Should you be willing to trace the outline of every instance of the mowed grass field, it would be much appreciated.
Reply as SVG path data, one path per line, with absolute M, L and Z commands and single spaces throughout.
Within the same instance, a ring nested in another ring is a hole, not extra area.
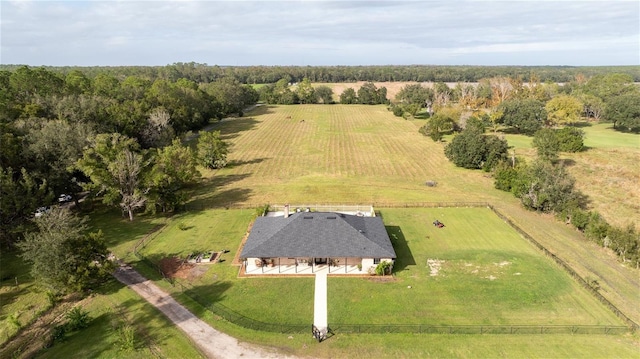
M 427 209 L 382 209 L 381 214 L 390 233 L 398 256 L 393 281 L 381 281 L 365 278 L 328 278 L 329 324 L 370 324 L 497 325 L 620 325 L 620 321 L 553 263 L 486 208 L 431 208 Z M 306 335 L 292 335 L 258 332 L 238 327 L 218 319 L 204 308 L 214 302 L 259 321 L 292 324 L 305 324 L 313 319 L 313 278 L 237 278 L 238 267 L 230 264 L 253 216 L 253 211 L 213 209 L 186 213 L 173 219 L 141 252 L 155 262 L 169 255 L 183 258 L 193 251 L 229 249 L 220 263 L 195 266 L 189 278 L 176 279 L 180 285 L 173 286 L 162 280 L 157 282 L 212 325 L 241 339 L 278 348 L 287 353 L 317 357 L 347 357 L 351 358 L 380 357 L 551 357 L 633 357 L 638 349 L 633 337 L 593 335 L 478 335 L 340 334 L 319 345 Z M 434 276 L 427 262 L 432 259 L 440 261 L 440 270 Z M 138 266 L 148 277 L 159 279 L 156 271 Z M 431 224 L 435 217 L 447 225 L 443 230 Z
M 431 141 L 419 134 L 414 123 L 393 117 L 384 106 L 305 105 L 301 106 L 265 106 L 255 111 L 258 116 L 237 119 L 222 123 L 219 128 L 224 136 L 232 144 L 229 156 L 229 166 L 219 171 L 205 173 L 211 178 L 210 187 L 204 186 L 196 199 L 198 204 L 220 206 L 227 204 L 298 203 L 309 201 L 363 203 L 438 201 L 466 201 L 488 199 L 481 189 L 491 182 L 483 173 L 466 171 L 455 167 L 444 157 L 442 144 Z M 438 181 L 438 189 L 424 186 L 427 180 Z
M 203 185 L 197 188 L 188 212 L 169 218 L 140 214 L 133 223 L 121 218 L 119 210 L 99 210 L 90 223 L 94 229 L 102 229 L 109 248 L 188 306 L 194 313 L 221 330 L 244 340 L 271 346 L 300 356 L 366 358 L 373 357 L 559 357 L 637 357 L 640 349 L 637 336 L 572 335 L 340 335 L 319 345 L 308 335 L 281 335 L 243 329 L 215 317 L 190 298 L 216 302 L 285 323 L 296 323 L 313 315 L 312 299 L 313 279 L 299 278 L 294 281 L 279 278 L 238 280 L 236 267 L 229 265 L 253 215 L 253 210 L 224 210 L 224 206 L 298 203 L 355 203 L 366 204 L 469 201 L 488 201 L 585 277 L 599 280 L 602 293 L 634 320 L 640 323 L 640 279 L 637 272 L 617 262 L 615 255 L 584 240 L 580 233 L 548 216 L 526 211 L 510 194 L 493 189 L 493 182 L 486 173 L 455 168 L 443 155 L 443 147 L 416 132 L 423 121 L 407 121 L 393 116 L 384 106 L 301 105 L 297 106 L 262 106 L 244 117 L 216 124 L 231 145 L 230 166 L 218 171 L 205 171 Z M 382 214 L 392 234 L 401 229 L 405 244 L 399 243 L 405 262 L 399 261 L 395 281 L 380 283 L 358 279 L 330 278 L 330 294 L 346 305 L 331 307 L 330 313 L 361 319 L 344 308 L 351 306 L 351 280 L 374 296 L 399 291 L 400 300 L 367 301 L 363 294 L 354 308 L 376 309 L 379 302 L 396 315 L 404 307 L 437 323 L 468 324 L 469 312 L 474 321 L 498 324 L 543 320 L 553 324 L 576 322 L 594 324 L 617 321 L 564 274 L 496 218 L 486 214 L 452 215 L 436 210 L 418 213 L 384 209 Z M 183 256 L 194 250 L 229 249 L 222 263 L 213 265 L 192 280 L 185 295 L 160 278 L 155 270 L 139 262 L 131 252 L 136 242 L 147 236 L 155 238 L 142 250 L 153 262 L 172 255 Z M 83 340 L 113 342 L 110 324 L 102 319 L 95 336 L 70 338 L 80 348 Z M 167 333 L 151 337 L 168 347 L 181 348 L 179 334 Z M 443 260 L 439 275 L 431 277 L 427 259 Z M 139 302 L 121 296 L 113 301 L 141 309 Z M 424 307 L 409 307 L 408 295 L 422 297 Z M 436 217 L 448 225 L 443 232 L 428 224 Z M 285 305 L 292 309 L 291 313 L 263 309 Z M 438 187 L 425 187 L 425 180 L 438 181 Z M 521 301 L 530 309 L 529 314 L 514 304 Z M 104 356 L 119 357 L 115 351 L 104 350 Z M 135 353 L 147 352 L 143 343 Z M 439 316 L 424 306 L 438 308 Z M 176 357 L 169 348 L 164 357 Z M 494 239 L 487 227 L 500 234 Z M 479 293 L 464 289 L 472 285 Z M 183 221 L 187 230 L 177 227 Z M 490 305 L 475 303 L 487 300 Z
M 498 325 L 506 324 L 543 325 L 561 324 L 574 325 L 621 325 L 620 321 L 609 311 L 487 208 L 438 208 L 434 209 L 383 209 L 381 213 L 393 240 L 398 257 L 395 270 L 395 280 L 382 282 L 360 278 L 329 278 L 329 323 L 358 324 L 416 324 L 449 325 L 471 324 Z M 305 324 L 313 319 L 313 278 L 237 278 L 238 268 L 230 263 L 252 218 L 251 210 L 211 210 L 195 214 L 186 214 L 153 239 L 143 250 L 143 254 L 156 262 L 167 256 L 185 258 L 190 252 L 198 251 L 230 249 L 223 263 L 202 265 L 192 270 L 194 277 L 183 282 L 192 286 L 191 293 L 209 303 L 217 302 L 250 318 L 269 323 Z M 447 224 L 442 230 L 430 223 L 436 218 Z M 437 271 L 427 263 L 437 260 Z M 188 230 L 179 230 L 179 223 L 186 225 Z M 279 304 L 265 307 L 265 301 Z M 283 292 L 292 294 L 283 298 Z

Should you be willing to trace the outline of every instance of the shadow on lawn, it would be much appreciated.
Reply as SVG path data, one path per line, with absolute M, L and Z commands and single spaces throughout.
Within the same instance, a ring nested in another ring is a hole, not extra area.
M 385 226 L 393 245 L 397 257 L 395 263 L 393 267 L 393 271 L 398 272 L 406 269 L 407 266 L 412 265 L 416 265 L 415 260 L 407 243 L 401 228 L 398 226 Z
M 216 130 L 220 130 L 221 139 L 225 140 L 229 140 L 238 136 L 240 132 L 248 131 L 254 127 L 260 122 L 251 117 L 247 117 L 245 118 L 237 118 L 226 120 L 222 122 L 217 126 Z
M 185 209 L 189 211 L 198 210 L 202 210 L 212 208 L 227 208 L 235 203 L 242 202 L 248 199 L 253 190 L 246 188 L 233 188 L 225 190 L 221 188 L 249 177 L 252 174 L 231 174 L 233 175 L 216 176 L 200 185 L 194 189 L 190 196 L 193 200 L 185 204 Z
M 228 169 L 233 168 L 234 168 L 245 165 L 261 163 L 267 158 L 258 158 L 250 160 L 246 161 L 238 160 L 232 160 L 224 167 Z
M 186 204 L 185 209 L 189 211 L 196 211 L 215 208 L 223 208 L 227 209 L 233 207 L 234 204 L 238 203 L 242 203 L 249 199 L 250 195 L 253 191 L 247 188 L 233 188 L 226 190 L 218 191 L 211 195 L 205 196 Z

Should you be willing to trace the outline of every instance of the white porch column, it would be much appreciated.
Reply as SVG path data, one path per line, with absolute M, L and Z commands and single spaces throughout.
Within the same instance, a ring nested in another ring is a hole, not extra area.
M 314 308 L 314 324 L 317 329 L 324 335 L 326 335 L 328 330 L 327 299 L 327 273 L 323 271 L 316 274 L 315 277 Z

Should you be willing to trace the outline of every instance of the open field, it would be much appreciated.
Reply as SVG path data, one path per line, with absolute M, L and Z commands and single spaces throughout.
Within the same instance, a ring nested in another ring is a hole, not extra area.
M 608 222 L 621 227 L 633 224 L 640 230 L 640 186 L 636 185 L 640 182 L 640 135 L 620 132 L 612 130 L 610 123 L 601 123 L 588 125 L 580 128 L 585 131 L 585 142 L 586 150 L 579 153 L 565 153 L 560 156 L 567 165 L 570 173 L 576 178 L 577 188 L 587 195 L 591 201 L 589 207 L 601 213 Z M 510 134 L 505 136 L 510 146 L 514 147 L 518 155 L 532 159 L 535 155 L 535 151 L 531 146 L 532 137 Z
M 508 193 L 494 189 L 492 179 L 484 172 L 467 170 L 455 167 L 444 157 L 442 144 L 434 142 L 418 133 L 417 129 L 423 121 L 408 121 L 395 117 L 382 106 L 350 105 L 299 105 L 295 106 L 262 106 L 245 117 L 221 123 L 218 127 L 231 144 L 230 165 L 222 170 L 204 172 L 205 182 L 198 190 L 190 207 L 194 209 L 217 208 L 240 203 L 256 206 L 268 203 L 371 203 L 375 204 L 394 203 L 470 201 L 486 201 L 490 202 L 536 239 L 571 265 L 582 277 L 598 280 L 602 287 L 601 292 L 635 321 L 640 323 L 640 307 L 637 300 L 640 289 L 640 279 L 637 273 L 619 264 L 614 254 L 586 241 L 579 232 L 558 222 L 550 216 L 524 210 L 517 199 Z M 437 188 L 423 185 L 426 180 L 438 181 Z

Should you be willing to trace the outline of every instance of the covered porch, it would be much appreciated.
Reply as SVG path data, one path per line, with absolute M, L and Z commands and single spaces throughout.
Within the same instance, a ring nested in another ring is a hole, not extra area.
M 324 273 L 334 275 L 359 275 L 368 274 L 369 266 L 363 266 L 363 262 L 367 262 L 367 259 L 342 257 L 343 258 L 248 258 L 243 261 L 243 265 L 245 274 L 250 275 L 313 275 L 319 273 Z

